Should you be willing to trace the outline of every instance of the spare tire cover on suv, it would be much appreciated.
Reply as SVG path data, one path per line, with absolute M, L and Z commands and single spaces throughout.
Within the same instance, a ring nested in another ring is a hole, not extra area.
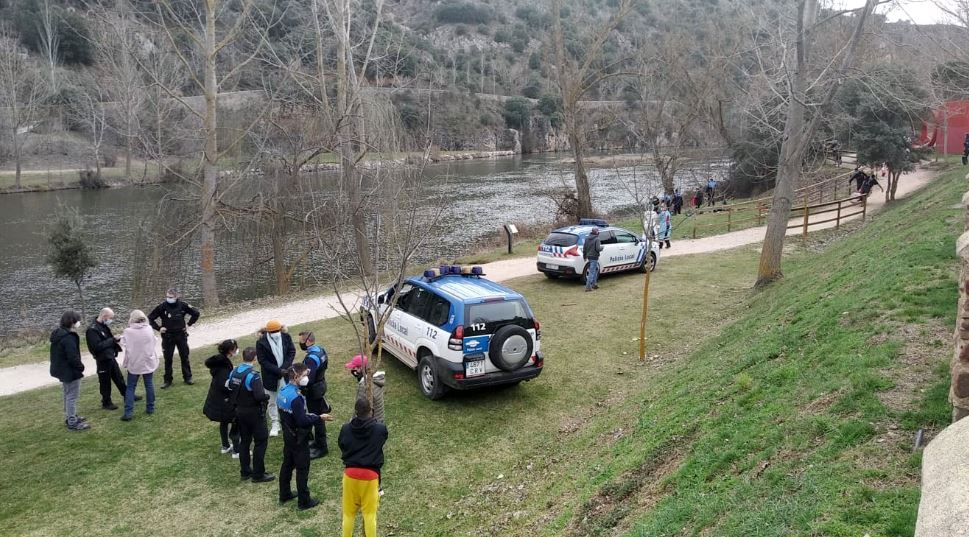
M 489 357 L 495 366 L 505 371 L 513 371 L 519 369 L 526 364 L 533 354 L 533 341 L 530 333 L 521 326 L 510 324 L 500 327 L 491 338 L 489 349 Z

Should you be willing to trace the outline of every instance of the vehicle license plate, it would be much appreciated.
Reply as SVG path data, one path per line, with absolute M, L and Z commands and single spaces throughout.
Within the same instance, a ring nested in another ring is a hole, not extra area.
M 560 266 L 551 264 L 546 264 L 546 268 L 552 270 L 558 270 Z
M 485 360 L 479 360 L 465 363 L 466 371 L 466 377 L 480 376 L 485 374 Z

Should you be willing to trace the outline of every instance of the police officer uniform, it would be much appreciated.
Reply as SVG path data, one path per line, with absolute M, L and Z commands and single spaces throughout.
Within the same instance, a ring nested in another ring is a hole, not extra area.
M 277 406 L 280 412 L 283 432 L 283 459 L 280 471 L 279 492 L 280 503 L 294 498 L 289 485 L 295 469 L 298 505 L 302 510 L 314 507 L 318 502 L 310 497 L 308 482 L 310 462 L 309 438 L 312 427 L 323 420 L 318 415 L 306 413 L 305 401 L 296 385 L 290 383 L 281 389 L 277 396 Z
M 328 358 L 326 352 L 321 346 L 315 344 L 306 348 L 307 354 L 303 362 L 307 368 L 309 384 L 300 390 L 306 399 L 306 407 L 308 411 L 318 415 L 331 412 L 329 406 L 324 399 L 327 389 L 325 375 L 328 365 Z M 311 458 L 319 458 L 327 455 L 328 451 L 325 422 L 321 420 L 313 425 L 311 449 Z
M 165 367 L 163 388 L 170 386 L 173 380 L 173 357 L 176 347 L 179 354 L 184 382 L 193 385 L 186 326 L 194 325 L 201 314 L 196 308 L 178 298 L 174 303 L 163 302 L 154 309 L 148 316 L 149 323 L 157 332 L 163 327 L 165 331 L 162 335 L 162 347 Z M 157 318 L 161 320 L 161 327 L 156 322 Z M 189 316 L 188 322 L 185 321 L 185 315 Z
M 275 477 L 265 472 L 264 456 L 268 445 L 268 431 L 265 420 L 265 407 L 269 397 L 264 388 L 259 373 L 255 371 L 251 363 L 244 363 L 233 369 L 226 382 L 226 386 L 231 392 L 236 411 L 240 438 L 239 455 L 241 470 L 241 476 L 243 480 L 251 479 L 257 482 L 271 481 Z M 254 446 L 250 458 L 250 445 Z

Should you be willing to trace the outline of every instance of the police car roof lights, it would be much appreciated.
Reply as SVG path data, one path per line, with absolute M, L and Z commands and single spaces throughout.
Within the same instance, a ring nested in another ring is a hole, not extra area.
M 603 219 L 595 218 L 581 218 L 579 221 L 579 225 L 585 225 L 603 227 L 610 227 L 607 221 Z
M 442 265 L 435 268 L 431 268 L 424 271 L 423 276 L 426 281 L 431 281 L 438 278 L 451 275 L 480 277 L 485 275 L 482 267 L 478 266 L 471 267 L 458 265 Z

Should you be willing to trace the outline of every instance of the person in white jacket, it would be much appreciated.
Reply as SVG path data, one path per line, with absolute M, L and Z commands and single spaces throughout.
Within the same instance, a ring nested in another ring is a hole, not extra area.
M 159 358 L 156 350 L 157 338 L 143 311 L 137 309 L 132 311 L 129 317 L 129 325 L 123 332 L 120 343 L 124 351 L 123 367 L 127 370 L 127 378 L 124 408 L 124 413 L 120 420 L 130 421 L 133 416 L 135 397 L 135 391 L 139 378 L 144 380 L 146 394 L 146 414 L 152 414 L 155 410 L 155 397 L 153 375 L 159 365 Z

